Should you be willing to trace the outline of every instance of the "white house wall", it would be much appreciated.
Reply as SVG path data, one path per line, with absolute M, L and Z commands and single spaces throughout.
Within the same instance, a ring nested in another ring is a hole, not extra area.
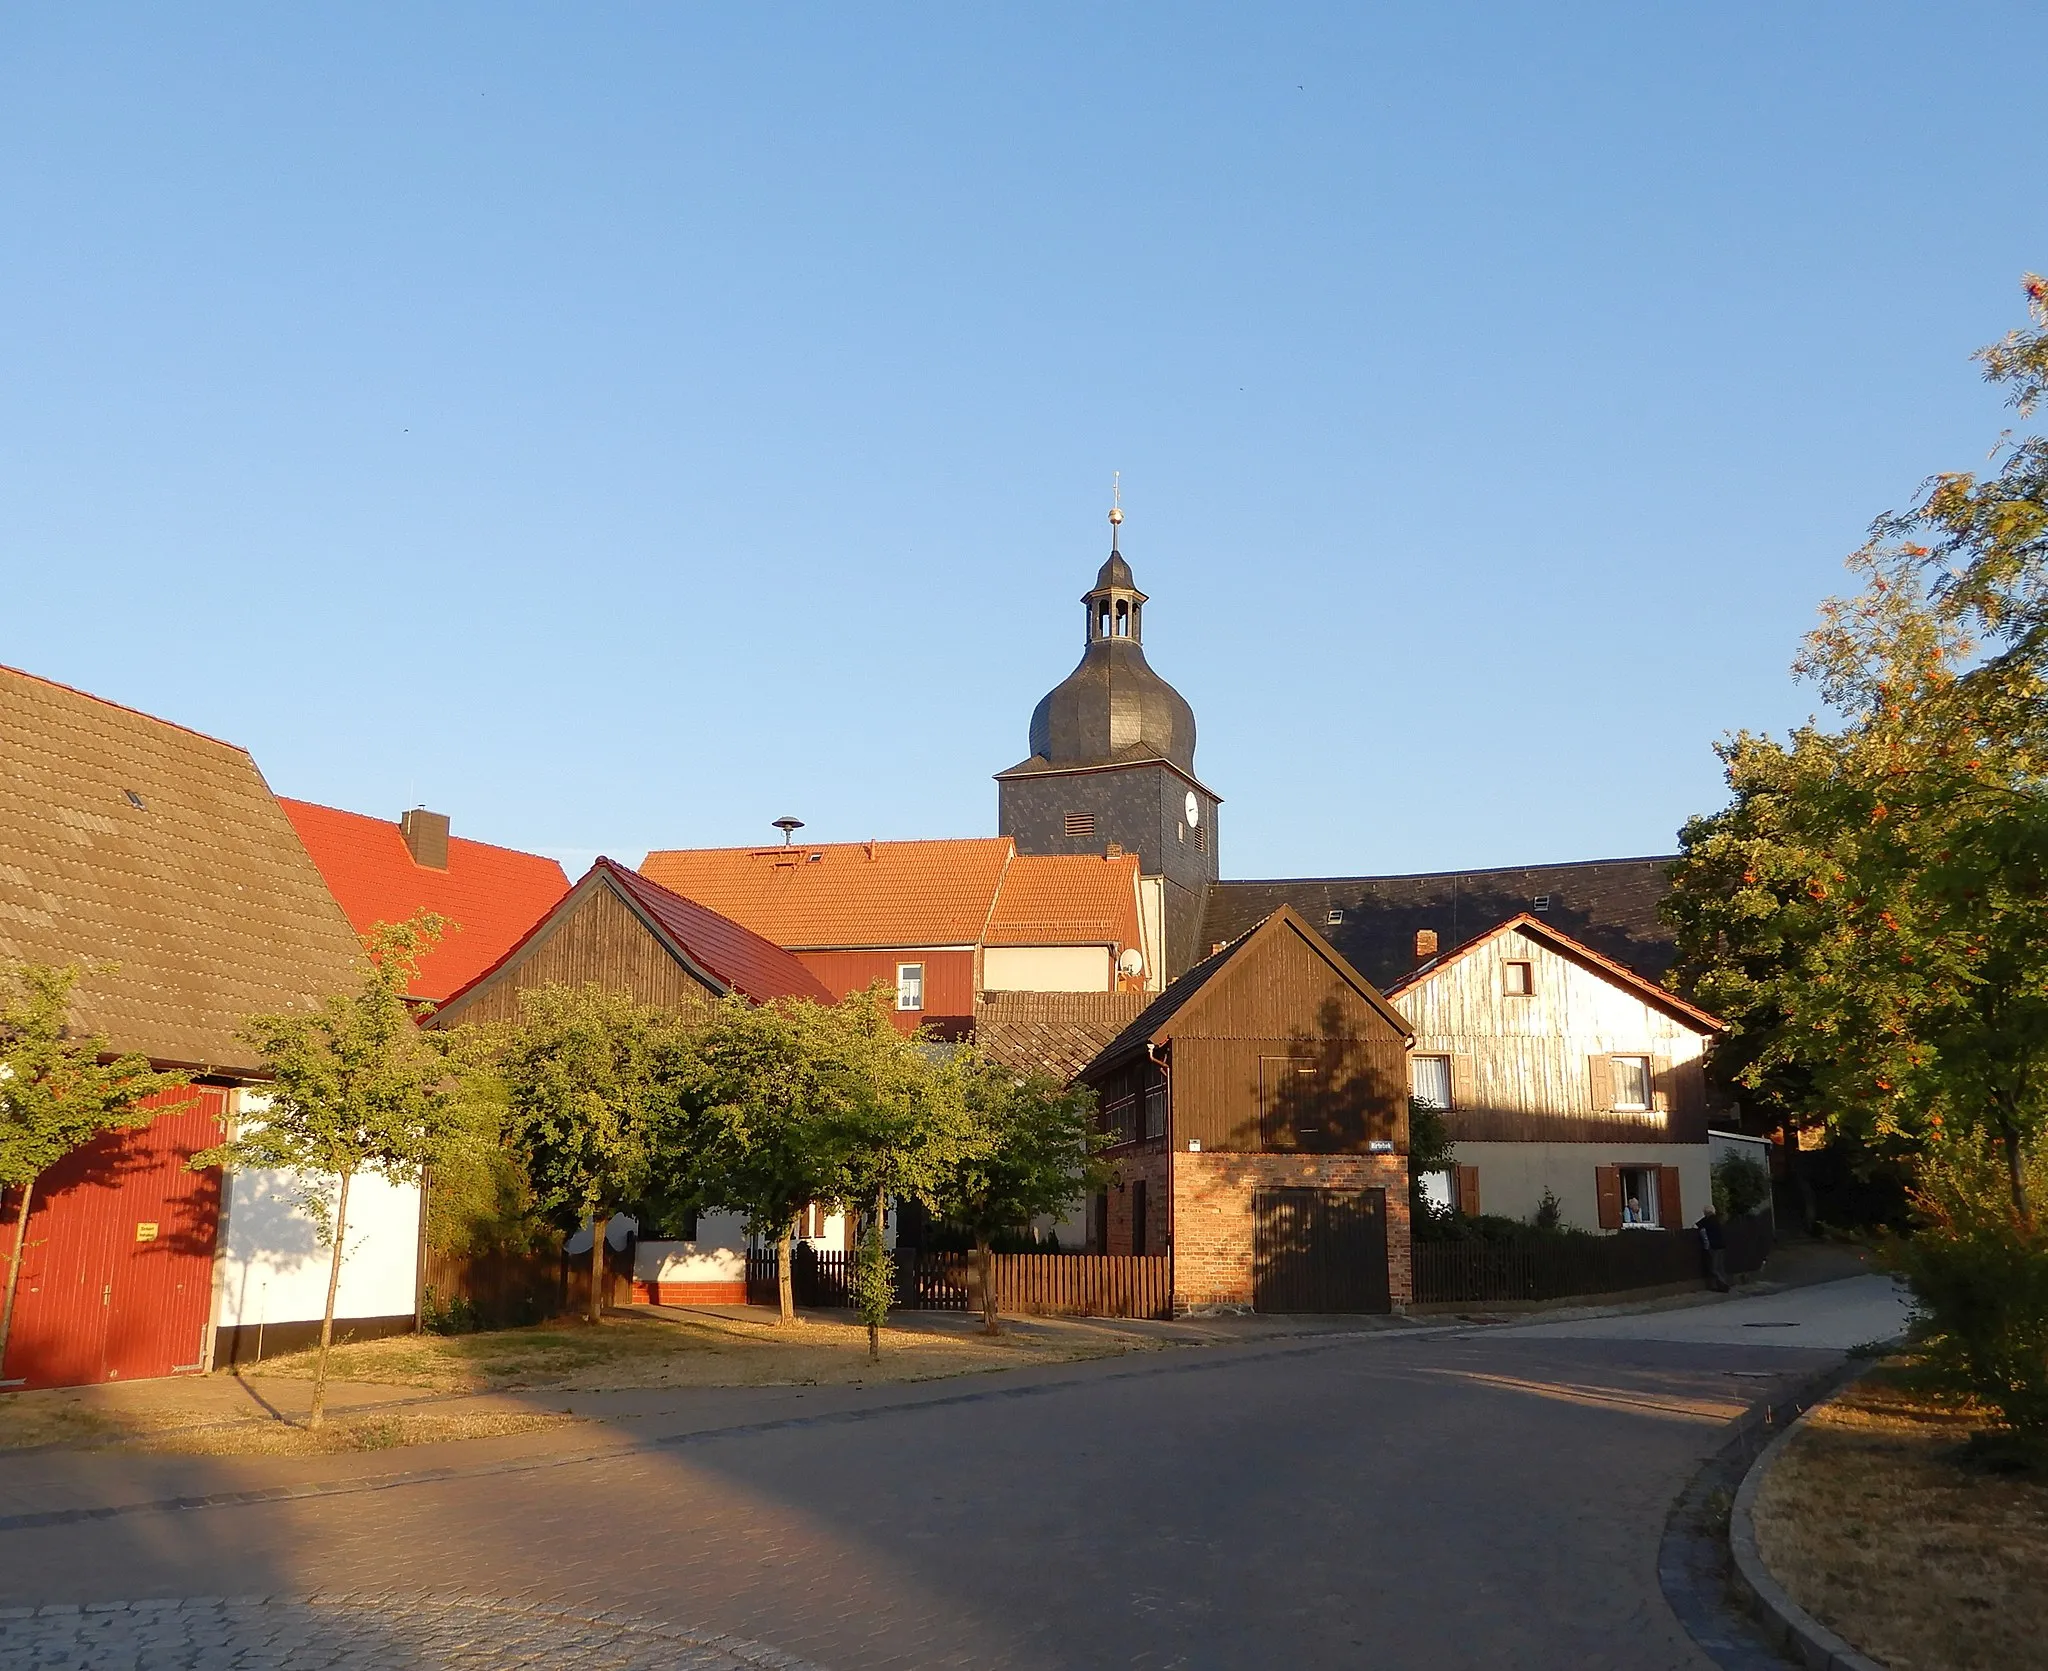
M 1710 1161 L 1705 1144 L 1488 1142 L 1458 1142 L 1456 1162 L 1476 1168 L 1480 1213 L 1527 1220 L 1535 1214 L 1546 1189 L 1557 1199 L 1566 1226 L 1590 1231 L 1599 1229 L 1596 1167 L 1654 1165 L 1677 1169 L 1680 1181 L 1680 1222 L 1667 1228 L 1685 1228 L 1698 1218 L 1710 1201 Z
M 218 1266 L 216 1323 L 222 1328 L 320 1320 L 325 1306 L 332 1248 L 322 1243 L 316 1221 L 303 1205 L 304 1185 L 290 1173 L 268 1170 L 235 1172 L 227 1181 L 228 1214 L 223 1258 Z M 352 1181 L 342 1269 L 335 1314 L 338 1319 L 397 1318 L 415 1312 L 420 1230 L 420 1192 L 417 1185 L 399 1185 L 365 1173 Z M 335 1191 L 331 1180 L 326 1192 L 331 1212 Z
M 983 954 L 982 987 L 989 991 L 1072 992 L 1106 992 L 1114 990 L 1112 956 L 1108 946 L 985 947 Z

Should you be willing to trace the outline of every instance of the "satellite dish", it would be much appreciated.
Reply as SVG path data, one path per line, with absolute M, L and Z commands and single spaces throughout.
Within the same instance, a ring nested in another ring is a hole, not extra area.
M 1145 965 L 1143 956 L 1136 947 L 1124 949 L 1118 960 L 1118 967 L 1125 976 L 1135 978 L 1144 972 Z

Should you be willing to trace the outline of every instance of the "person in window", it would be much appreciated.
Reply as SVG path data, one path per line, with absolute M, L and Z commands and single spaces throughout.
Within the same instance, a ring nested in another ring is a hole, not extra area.
M 1727 1259 L 1724 1227 L 1715 1208 L 1710 1204 L 1696 1223 L 1707 1259 L 1711 1285 L 1718 1292 L 1729 1292 L 1730 1286 L 1727 1271 Z
M 1637 1201 L 1632 1195 L 1624 1199 L 1623 1212 L 1623 1226 L 1636 1226 L 1643 1223 L 1641 1211 Z

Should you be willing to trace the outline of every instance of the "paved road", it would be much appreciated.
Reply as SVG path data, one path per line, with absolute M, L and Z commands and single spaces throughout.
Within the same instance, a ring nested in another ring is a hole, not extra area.
M 676 1665 L 773 1664 L 783 1654 L 835 1671 L 887 1666 L 1066 1667 L 1706 1667 L 1658 1593 L 1656 1551 L 1670 1504 L 1743 1404 L 1831 1362 L 1834 1354 L 1753 1339 L 1582 1338 L 1545 1325 L 1189 1351 L 914 1388 L 780 1390 L 709 1402 L 723 1429 L 678 1406 L 624 1424 L 631 1450 L 551 1467 L 509 1469 L 506 1445 L 350 1459 L 364 1473 L 454 1461 L 464 1476 L 290 1501 L 104 1518 L 0 1532 L 0 1605 L 249 1595 L 327 1598 L 244 1610 L 183 1648 L 131 1611 L 117 1618 L 136 1657 L 81 1648 L 90 1615 L 0 1620 L 0 1667 L 51 1664 L 227 1665 L 234 1644 L 262 1652 L 235 1665 L 642 1664 L 647 1631 L 682 1633 L 695 1646 Z M 427 1647 L 458 1601 L 471 1609 L 470 1658 Z M 517 1653 L 489 1634 L 518 1606 L 541 1609 Z M 222 1488 L 247 1484 L 250 1466 L 178 1460 L 179 1480 L 213 1469 Z M 1853 1283 L 1809 1301 L 1810 1321 L 1865 1303 Z M 570 1646 L 593 1613 L 622 1636 L 602 1652 Z M 155 1496 L 158 1464 L 135 1461 L 130 1497 Z M 56 1505 L 65 1487 L 44 1457 L 39 1494 Z
M 1841 1352 L 1861 1344 L 1892 1339 L 1905 1331 L 1910 1305 L 1906 1290 L 1889 1276 L 1867 1275 L 1835 1282 L 1754 1297 L 1739 1295 L 1722 1302 L 1687 1308 L 1518 1325 L 1515 1332 L 1532 1338 L 1603 1340 L 1652 1340 L 1710 1345 L 1768 1344 Z

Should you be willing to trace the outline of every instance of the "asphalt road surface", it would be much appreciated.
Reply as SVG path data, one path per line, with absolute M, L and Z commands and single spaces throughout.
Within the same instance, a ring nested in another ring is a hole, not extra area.
M 1657 1548 L 1671 1504 L 1743 1407 L 1828 1366 L 1852 1343 L 1894 1331 L 1900 1307 L 1883 1279 L 1863 1278 L 1756 1300 L 1632 1317 L 1269 1342 L 903 1387 L 666 1394 L 603 1432 L 610 1451 L 590 1456 L 591 1429 L 310 1463 L 50 1457 L 0 1464 L 0 1498 L 55 1510 L 56 1524 L 0 1520 L 0 1607 L 81 1604 L 80 1613 L 0 1615 L 0 1668 L 36 1666 L 647 1666 L 988 1667 L 1707 1667 L 1657 1586 Z M 66 1518 L 64 1506 L 259 1488 L 296 1470 L 336 1488 L 321 1496 Z

